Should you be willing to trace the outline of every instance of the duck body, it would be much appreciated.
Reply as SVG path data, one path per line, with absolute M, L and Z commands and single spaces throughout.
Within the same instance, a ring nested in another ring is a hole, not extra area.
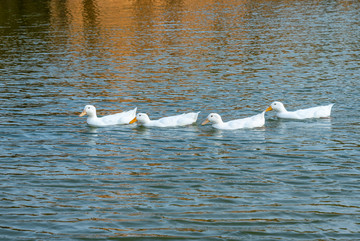
M 287 111 L 284 106 L 281 102 L 276 101 L 271 104 L 267 110 L 274 110 L 277 112 L 276 115 L 278 118 L 289 119 L 300 119 L 298 120 L 313 118 L 326 118 L 330 117 L 332 106 L 335 104 L 324 105 L 326 106 L 320 106 L 303 109 L 298 110 L 294 111 Z
M 127 111 L 115 114 L 105 116 L 101 117 L 97 117 L 96 113 L 96 109 L 94 106 L 90 105 L 86 105 L 82 113 L 79 115 L 80 117 L 86 114 L 88 115 L 87 122 L 88 125 L 94 127 L 102 127 L 114 125 L 128 124 L 136 115 L 137 107 L 132 110 Z
M 245 118 L 232 120 L 227 122 L 223 122 L 221 117 L 220 115 L 216 113 L 212 113 L 208 115 L 207 119 L 201 124 L 204 125 L 210 122 L 214 128 L 224 130 L 232 130 L 248 128 L 254 128 L 261 127 L 265 125 L 265 114 L 266 110 L 261 113 L 250 117 Z
M 189 113 L 186 113 L 178 115 L 166 117 L 161 118 L 157 120 L 150 120 L 150 119 L 147 114 L 143 113 L 138 113 L 134 119 L 130 121 L 130 125 L 131 124 L 137 121 L 139 124 L 148 127 L 170 127 L 183 126 L 190 125 L 196 122 L 198 117 L 199 112 L 193 112 Z

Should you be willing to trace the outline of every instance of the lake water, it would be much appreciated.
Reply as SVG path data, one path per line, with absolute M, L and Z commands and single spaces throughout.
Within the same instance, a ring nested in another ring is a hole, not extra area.
M 104 240 L 121 238 L 125 240 L 354 240 L 359 238 L 360 226 L 359 90 L 360 70 L 360 1 L 195 1 L 188 0 L 170 1 L 52 0 L 46 1 L 0 1 L 0 164 L 0 240 Z M 282 101 L 289 110 L 334 103 L 331 119 L 295 121 L 278 120 L 272 112 L 266 112 L 266 127 L 249 130 L 219 131 L 200 124 L 210 112 L 217 112 L 226 120 L 250 116 L 261 112 L 276 100 Z M 175 128 L 143 128 L 133 125 L 93 128 L 86 126 L 86 118 L 78 117 L 86 104 L 96 105 L 100 116 L 136 107 L 154 119 L 190 111 L 201 111 L 197 125 Z

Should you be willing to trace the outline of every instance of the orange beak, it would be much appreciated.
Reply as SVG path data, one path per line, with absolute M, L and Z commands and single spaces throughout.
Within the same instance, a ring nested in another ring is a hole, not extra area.
M 129 122 L 129 124 L 132 124 L 136 122 L 137 120 L 136 116 L 134 119 Z
M 81 117 L 83 116 L 86 115 L 86 111 L 85 110 L 78 116 Z
M 270 105 L 265 111 L 265 112 L 273 110 L 273 109 Z
M 203 121 L 201 125 L 205 125 L 210 122 L 207 118 L 205 121 Z

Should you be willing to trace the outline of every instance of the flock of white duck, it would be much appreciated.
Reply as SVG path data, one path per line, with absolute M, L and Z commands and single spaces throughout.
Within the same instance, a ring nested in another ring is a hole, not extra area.
M 325 106 L 320 106 L 292 111 L 287 111 L 281 102 L 275 101 L 268 108 L 259 114 L 250 117 L 223 122 L 223 121 L 220 115 L 216 113 L 212 113 L 207 116 L 206 120 L 202 122 L 202 126 L 210 122 L 215 129 L 230 130 L 249 128 L 255 128 L 265 126 L 265 112 L 273 110 L 276 111 L 276 115 L 278 118 L 291 119 L 295 119 L 299 120 L 311 118 L 326 118 L 330 117 L 331 109 L 334 104 L 330 104 Z M 198 116 L 200 112 L 194 112 L 161 118 L 157 120 L 151 120 L 147 114 L 141 113 L 136 114 L 137 108 L 127 111 L 111 115 L 101 117 L 97 117 L 95 107 L 91 105 L 86 105 L 83 111 L 79 116 L 88 115 L 87 124 L 94 127 L 103 127 L 112 125 L 127 124 L 132 124 L 136 122 L 140 125 L 147 127 L 173 127 L 191 125 L 196 123 Z

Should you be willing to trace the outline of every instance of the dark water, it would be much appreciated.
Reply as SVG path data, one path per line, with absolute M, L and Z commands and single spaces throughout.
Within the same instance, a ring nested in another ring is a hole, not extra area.
M 360 170 L 359 155 L 360 3 L 356 1 L 93 1 L 26 1 L 0 1 L 0 134 L 0 240 L 100 240 L 121 238 L 133 240 L 357 240 L 360 232 Z M 218 112 L 227 120 L 253 115 L 263 110 L 274 100 L 283 101 L 290 110 L 335 102 L 331 119 L 296 121 L 277 120 L 272 112 L 266 113 L 266 127 L 252 130 L 216 131 L 209 126 L 196 125 L 189 127 L 165 129 L 119 126 L 94 129 L 86 126 L 85 119 L 77 117 L 86 104 L 95 104 L 101 115 L 135 107 L 155 118 L 190 111 L 201 111 L 199 123 L 211 112 Z

